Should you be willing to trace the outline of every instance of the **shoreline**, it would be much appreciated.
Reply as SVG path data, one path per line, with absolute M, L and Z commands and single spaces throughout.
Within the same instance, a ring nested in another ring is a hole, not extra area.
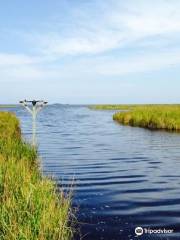
M 178 104 L 149 104 L 147 105 L 102 105 L 90 106 L 90 109 L 97 110 L 112 110 L 119 111 L 113 114 L 113 120 L 114 120 L 123 125 L 125 125 L 144 128 L 152 130 L 162 130 L 179 132 L 180 130 L 180 105 Z M 124 110 L 122 111 L 120 112 L 120 110 Z
M 68 240 L 72 239 L 73 233 L 70 221 L 71 199 L 70 195 L 66 196 L 65 195 L 62 190 L 57 189 L 55 182 L 41 174 L 39 168 L 37 149 L 36 149 L 22 139 L 20 125 L 19 121 L 14 114 L 6 112 L 0 112 L 0 206 L 0 239 L 35 239 L 44 240 L 48 239 L 57 240 Z

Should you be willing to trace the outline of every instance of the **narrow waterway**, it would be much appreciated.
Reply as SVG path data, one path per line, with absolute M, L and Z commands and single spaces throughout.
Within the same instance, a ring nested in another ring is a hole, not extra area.
M 144 234 L 138 239 L 180 239 L 180 134 L 158 131 L 150 131 L 145 129 L 122 126 L 116 123 L 112 119 L 113 111 L 93 111 L 84 106 L 73 106 L 54 105 L 46 107 L 39 115 L 38 122 L 38 135 L 39 151 L 42 158 L 42 169 L 45 175 L 53 176 L 60 186 L 62 184 L 65 189 L 74 181 L 74 191 L 73 206 L 78 207 L 77 216 L 79 223 L 80 232 L 83 240 L 117 240 L 136 239 L 134 231 L 137 226 L 149 228 L 174 229 L 174 234 L 148 234 Z M 20 116 L 23 132 L 26 138 L 30 140 L 31 134 L 31 121 L 30 117 L 23 108 L 17 108 L 15 111 L 19 118 Z M 74 238 L 80 240 L 79 234 Z

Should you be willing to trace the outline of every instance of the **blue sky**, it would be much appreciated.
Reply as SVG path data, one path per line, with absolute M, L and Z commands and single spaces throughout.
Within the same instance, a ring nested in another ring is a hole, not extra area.
M 0 103 L 14 103 L 26 98 L 32 99 L 36 98 L 45 99 L 52 103 L 101 103 L 180 103 L 180 0 L 153 0 L 149 1 L 143 0 L 93 0 L 89 1 L 83 0 L 33 0 L 29 1 L 19 0 L 7 0 L 1 2 L 0 14 Z

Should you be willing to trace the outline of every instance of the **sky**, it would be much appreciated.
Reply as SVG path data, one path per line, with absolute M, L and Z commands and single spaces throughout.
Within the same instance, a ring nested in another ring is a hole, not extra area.
M 180 0 L 125 0 L 33 0 L 29 1 L 19 0 L 7 0 L 1 2 L 0 11 L 0 103 L 15 103 L 23 99 L 43 99 L 53 103 L 79 104 L 112 103 L 180 103 Z

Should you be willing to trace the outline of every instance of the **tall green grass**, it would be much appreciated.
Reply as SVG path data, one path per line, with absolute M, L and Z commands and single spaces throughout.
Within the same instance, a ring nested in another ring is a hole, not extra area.
M 136 105 L 131 110 L 124 112 L 118 112 L 113 115 L 113 119 L 125 125 L 128 125 L 141 127 L 151 129 L 163 129 L 173 131 L 179 131 L 180 129 L 180 105 L 143 105 L 145 106 Z
M 51 180 L 42 176 L 38 168 L 38 161 L 37 150 L 22 140 L 20 131 L 19 122 L 14 114 L 3 112 L 0 115 L 0 239 L 5 240 L 67 240 L 71 239 L 73 234 L 72 229 L 69 223 L 70 216 L 71 200 L 70 196 L 66 197 L 62 191 L 57 192 L 55 183 Z

